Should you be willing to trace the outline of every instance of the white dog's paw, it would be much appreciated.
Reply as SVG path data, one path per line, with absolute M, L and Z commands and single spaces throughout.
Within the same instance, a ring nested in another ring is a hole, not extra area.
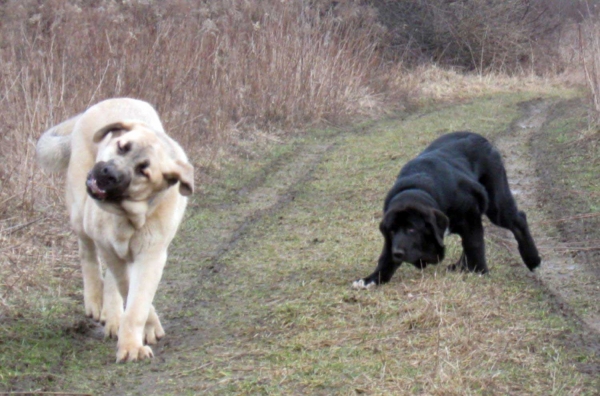
M 92 318 L 96 321 L 100 321 L 103 301 L 102 293 L 102 289 L 93 291 L 84 290 L 84 302 L 85 312 L 86 316 Z
M 119 342 L 118 347 L 116 358 L 116 362 L 119 363 L 132 362 L 145 359 L 155 357 L 150 347 L 135 343 L 132 345 L 128 345 L 124 341 L 123 343 Z
M 354 289 L 361 290 L 370 290 L 375 288 L 376 286 L 375 282 L 370 282 L 365 284 L 364 279 L 360 279 L 358 280 L 353 282 L 352 286 Z
M 157 315 L 153 308 L 150 312 L 149 316 L 144 328 L 144 339 L 147 344 L 156 344 L 161 338 L 165 336 L 164 330 Z
M 104 301 L 102 309 L 100 321 L 104 326 L 104 333 L 106 338 L 118 338 L 119 329 L 124 311 L 124 302 L 122 297 L 118 290 L 117 283 L 113 275 L 110 271 L 106 272 L 104 286 L 104 295 L 103 297 Z
M 106 338 L 117 338 L 122 314 L 122 312 L 114 313 L 116 312 L 109 312 L 111 311 L 103 308 L 100 321 L 104 326 L 104 334 Z

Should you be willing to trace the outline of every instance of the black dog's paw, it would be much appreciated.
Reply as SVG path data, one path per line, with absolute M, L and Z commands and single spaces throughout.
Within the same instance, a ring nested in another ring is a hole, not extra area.
M 448 266 L 446 271 L 453 272 L 460 271 L 464 271 L 467 269 L 466 260 L 464 253 L 463 253 L 457 262 Z
M 366 279 L 361 279 L 354 281 L 352 285 L 353 288 L 359 290 L 368 290 L 373 289 L 377 286 L 376 282 Z
M 473 272 L 482 275 L 488 274 L 489 272 L 490 271 L 486 268 L 476 268 L 471 270 L 467 268 L 463 261 L 459 260 L 457 263 L 447 266 L 446 270 L 449 272 Z
M 525 261 L 526 265 L 531 272 L 534 272 L 535 269 L 541 265 L 542 259 L 538 256 L 534 256 L 530 258 L 529 258 Z
M 446 270 L 449 272 L 457 272 L 455 271 L 460 270 L 460 266 L 459 268 L 456 263 L 448 266 L 447 266 Z

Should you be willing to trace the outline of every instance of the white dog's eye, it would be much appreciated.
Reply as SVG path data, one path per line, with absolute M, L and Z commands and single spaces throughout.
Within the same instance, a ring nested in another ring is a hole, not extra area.
M 148 168 L 150 164 L 149 161 L 145 161 L 140 163 L 135 167 L 135 170 L 136 174 L 143 176 L 147 176 L 145 172 L 144 171 Z
M 131 150 L 131 142 L 127 142 L 126 144 L 122 145 L 120 141 L 117 141 L 117 145 L 118 151 L 119 154 L 123 155 L 127 153 Z

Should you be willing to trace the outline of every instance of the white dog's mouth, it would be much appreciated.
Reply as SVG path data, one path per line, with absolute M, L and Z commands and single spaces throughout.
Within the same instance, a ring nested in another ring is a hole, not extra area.
M 98 187 L 97 182 L 97 180 L 90 174 L 87 179 L 86 181 L 87 191 L 90 196 L 95 199 L 101 201 L 106 199 L 107 195 L 106 191 Z
M 127 198 L 127 192 L 131 181 L 131 177 L 128 173 L 120 171 L 111 161 L 107 162 L 98 162 L 89 173 L 86 182 L 87 192 L 93 199 L 103 202 L 118 203 Z

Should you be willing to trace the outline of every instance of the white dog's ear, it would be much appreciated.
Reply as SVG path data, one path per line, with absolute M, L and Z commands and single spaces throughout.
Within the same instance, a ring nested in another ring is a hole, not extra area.
M 117 136 L 123 133 L 131 131 L 135 126 L 133 122 L 120 121 L 122 122 L 117 122 L 109 124 L 94 133 L 93 138 L 93 142 L 97 143 L 103 140 L 108 133 L 112 133 Z
M 164 176 L 171 186 L 179 181 L 179 191 L 183 196 L 187 196 L 191 195 L 194 191 L 194 170 L 191 164 L 187 162 L 177 159 L 179 160 L 175 160 L 175 168 L 171 171 L 164 174 Z

